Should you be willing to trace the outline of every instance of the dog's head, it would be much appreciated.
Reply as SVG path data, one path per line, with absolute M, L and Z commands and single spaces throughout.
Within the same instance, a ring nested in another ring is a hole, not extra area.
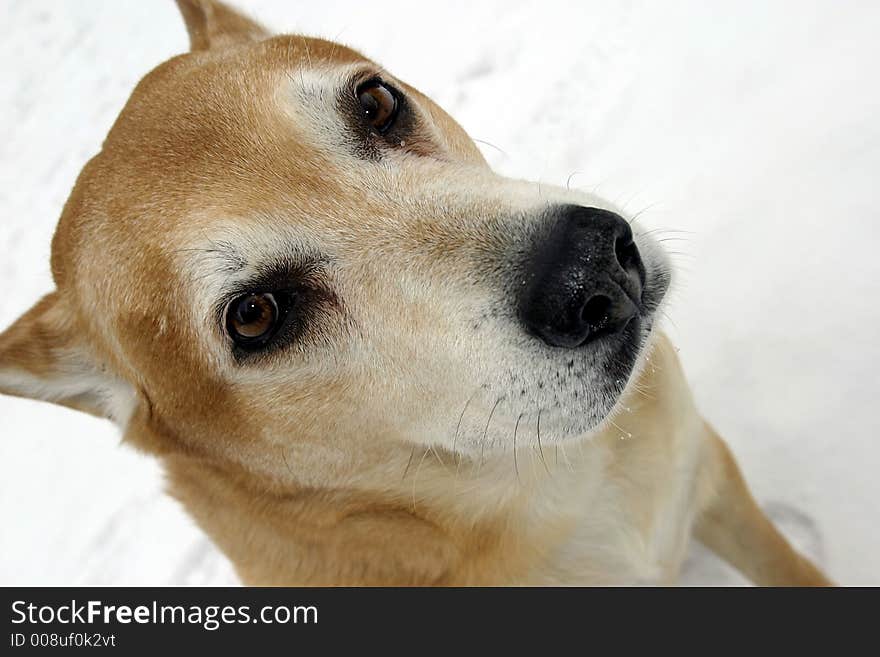
M 607 418 L 638 365 L 670 277 L 660 248 L 605 201 L 589 195 L 502 178 L 491 171 L 464 130 L 432 101 L 364 56 L 339 44 L 297 36 L 273 36 L 217 1 L 180 0 L 193 50 L 161 65 L 140 82 L 97 155 L 85 166 L 67 203 L 53 242 L 52 269 L 57 288 L 0 337 L 0 390 L 58 402 L 117 420 L 138 445 L 155 451 L 184 450 L 271 469 L 279 464 L 277 448 L 320 450 L 331 440 L 352 448 L 391 442 L 437 446 L 463 454 L 535 443 L 552 444 L 588 434 Z

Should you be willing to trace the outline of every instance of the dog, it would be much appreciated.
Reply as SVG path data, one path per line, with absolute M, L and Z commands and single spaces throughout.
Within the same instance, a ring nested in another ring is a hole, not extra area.
M 727 446 L 697 411 L 673 346 L 656 324 L 674 272 L 659 243 L 606 200 L 584 193 L 502 178 L 491 171 L 467 133 L 432 100 L 349 47 L 316 38 L 272 35 L 250 18 L 215 0 L 177 0 L 190 37 L 191 51 L 161 64 L 139 83 L 96 156 L 85 165 L 64 208 L 51 246 L 54 289 L 0 335 L 0 392 L 59 403 L 118 423 L 127 443 L 160 459 L 167 474 L 169 490 L 230 559 L 243 583 L 257 585 L 614 585 L 674 583 L 692 535 L 759 585 L 828 585 L 831 581 L 788 543 L 756 505 Z

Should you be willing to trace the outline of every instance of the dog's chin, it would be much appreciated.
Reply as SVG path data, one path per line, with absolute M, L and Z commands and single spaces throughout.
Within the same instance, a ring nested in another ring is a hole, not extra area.
M 455 428 L 450 444 L 445 433 L 436 443 L 463 456 L 481 456 L 487 450 L 505 453 L 517 447 L 536 447 L 581 442 L 594 436 L 612 422 L 622 398 L 639 375 L 650 345 L 654 313 L 646 310 L 633 318 L 620 333 L 603 336 L 586 345 L 573 349 L 536 348 L 521 383 L 511 376 L 516 383 L 513 388 L 508 384 L 500 389 L 484 385 L 481 389 L 482 395 L 472 397 L 454 411 Z
M 647 350 L 652 328 L 652 324 L 649 318 L 638 316 L 629 323 L 616 341 L 611 347 L 606 359 L 606 394 L 609 399 L 609 412 L 628 388 L 632 380 L 636 378 L 638 367 L 643 356 Z
M 588 403 L 572 405 L 569 410 L 569 427 L 565 433 L 571 440 L 582 440 L 603 431 L 616 414 L 622 399 L 638 377 L 644 362 L 649 346 L 653 325 L 651 316 L 638 316 L 632 320 L 620 334 L 606 339 L 596 346 L 599 350 L 597 366 L 599 370 L 598 381 L 594 382 Z
M 594 396 L 595 406 L 585 415 L 592 425 L 585 433 L 590 434 L 599 433 L 607 427 L 620 409 L 620 404 L 640 375 L 650 351 L 655 321 L 669 286 L 670 272 L 667 266 L 658 266 L 652 277 L 642 299 L 642 310 L 625 328 L 620 334 L 609 338 L 604 346 L 604 389 Z

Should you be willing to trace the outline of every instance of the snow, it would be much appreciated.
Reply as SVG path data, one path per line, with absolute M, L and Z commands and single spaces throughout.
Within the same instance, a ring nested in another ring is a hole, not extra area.
M 700 407 L 731 444 L 757 497 L 781 526 L 842 584 L 880 584 L 880 430 L 875 404 L 880 392 L 880 351 L 876 346 L 878 257 L 878 172 L 880 168 L 880 85 L 877 73 L 880 4 L 868 2 L 514 2 L 510 0 L 434 3 L 384 1 L 380 12 L 373 3 L 326 0 L 318 3 L 240 0 L 239 5 L 275 28 L 320 35 L 354 45 L 436 99 L 479 141 L 493 166 L 508 175 L 592 189 L 640 214 L 646 227 L 683 230 L 683 240 L 667 242 L 680 271 L 666 326 L 679 348 Z M 95 151 L 140 74 L 186 47 L 185 32 L 171 0 L 91 0 L 77 3 L 46 0 L 4 0 L 0 6 L 0 63 L 4 96 L 0 111 L 0 281 L 0 326 L 6 326 L 51 287 L 48 267 L 49 239 L 78 170 Z M 172 499 L 165 495 L 159 465 L 123 445 L 111 424 L 46 404 L 0 397 L 0 584 L 222 584 L 236 581 L 230 567 Z M 742 579 L 695 546 L 682 581 L 689 584 L 742 583 Z

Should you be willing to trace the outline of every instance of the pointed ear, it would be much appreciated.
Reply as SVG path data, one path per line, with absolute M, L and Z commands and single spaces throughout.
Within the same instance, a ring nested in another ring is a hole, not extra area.
M 204 50 L 251 41 L 259 41 L 270 36 L 269 32 L 259 24 L 217 0 L 176 0 L 182 14 L 189 34 L 192 51 Z
M 94 357 L 74 324 L 73 316 L 57 293 L 53 292 L 42 299 L 4 332 L 0 334 L 0 393 L 52 402 L 125 423 L 134 407 L 135 396 L 131 386 L 108 373 Z

